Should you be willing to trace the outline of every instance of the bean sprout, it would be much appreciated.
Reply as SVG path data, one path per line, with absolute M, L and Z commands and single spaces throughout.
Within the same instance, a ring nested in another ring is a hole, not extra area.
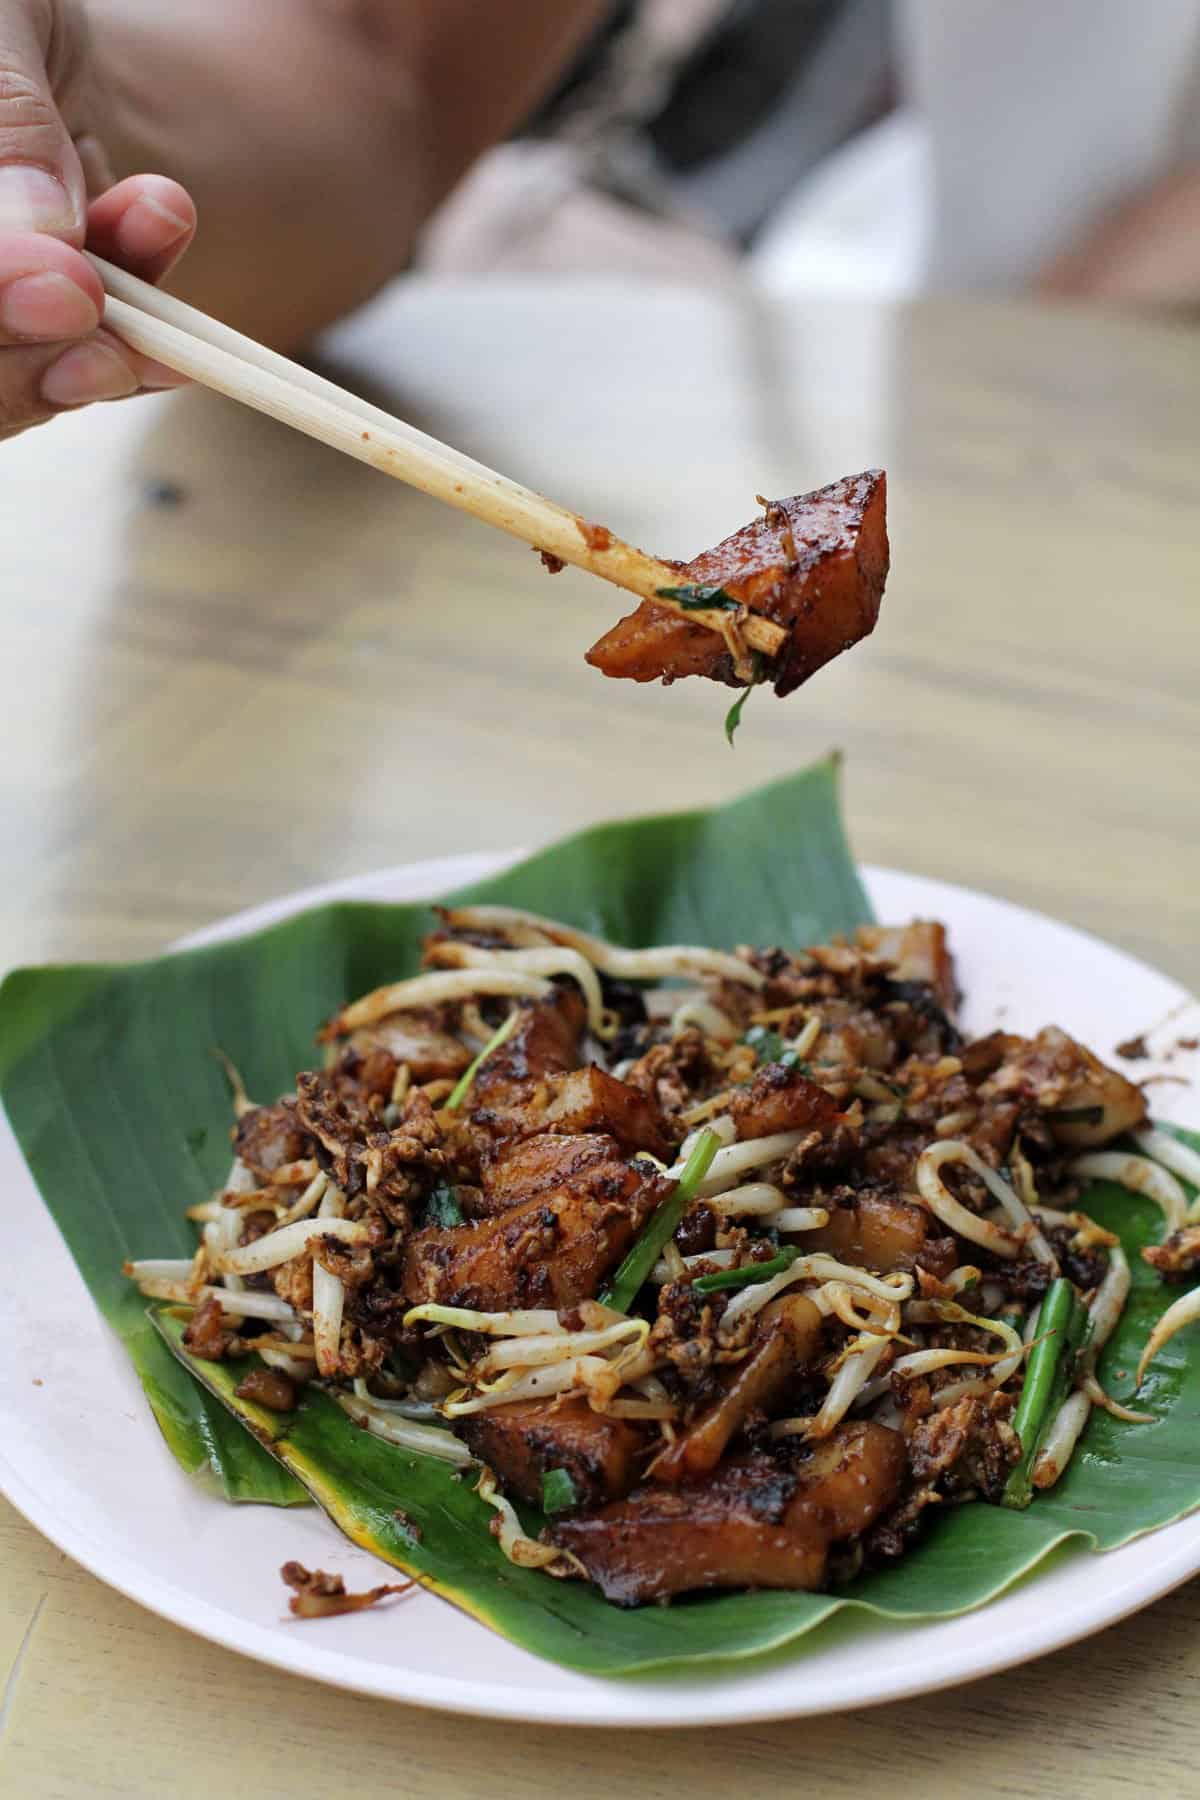
M 437 942 L 430 950 L 431 959 L 443 966 L 472 970 L 512 970 L 531 976 L 568 976 L 578 984 L 586 1000 L 589 1028 L 602 1041 L 611 1041 L 619 1028 L 619 1018 L 604 1002 L 601 986 L 595 967 L 577 950 L 552 945 L 542 948 L 488 949 L 456 942 Z
M 1070 1165 L 1070 1173 L 1089 1178 L 1107 1180 L 1154 1201 L 1162 1209 L 1169 1233 L 1177 1230 L 1187 1221 L 1188 1201 L 1183 1189 L 1173 1175 L 1148 1158 L 1122 1152 L 1096 1151 L 1076 1157 Z
M 1086 1393 L 1076 1390 L 1059 1407 L 1047 1431 L 1042 1445 L 1034 1461 L 1031 1477 L 1033 1486 L 1041 1491 L 1055 1484 L 1065 1470 L 1090 1414 L 1091 1403 Z
M 954 1232 L 1010 1261 L 1027 1249 L 1057 1271 L 1057 1258 L 1032 1216 L 1011 1187 L 988 1166 L 969 1145 L 955 1138 L 927 1147 L 918 1158 L 916 1169 L 917 1188 L 929 1209 Z M 946 1164 L 968 1167 L 985 1185 L 1018 1230 L 1013 1232 L 973 1213 L 949 1192 L 940 1174 Z
M 1144 1380 L 1149 1363 L 1158 1352 L 1182 1329 L 1200 1318 L 1200 1288 L 1196 1288 L 1182 1296 L 1166 1309 L 1155 1325 L 1145 1346 L 1138 1364 L 1135 1384 L 1140 1387 Z
M 580 1388 L 600 1399 L 611 1398 L 621 1383 L 612 1363 L 602 1356 L 581 1356 L 571 1360 L 533 1369 L 518 1376 L 511 1370 L 488 1386 L 487 1390 L 468 1397 L 465 1389 L 451 1396 L 443 1406 L 444 1417 L 455 1418 L 494 1408 L 514 1401 L 548 1397 Z
M 218 1271 L 242 1275 L 266 1271 L 290 1260 L 304 1250 L 316 1238 L 327 1236 L 349 1245 L 365 1242 L 369 1235 L 369 1228 L 365 1222 L 319 1217 L 292 1223 L 266 1234 L 254 1242 L 223 1253 L 217 1261 Z
M 596 968 L 618 979 L 639 980 L 690 977 L 726 979 L 759 991 L 765 984 L 765 977 L 739 956 L 702 947 L 670 946 L 632 951 L 530 912 L 505 906 L 489 904 L 447 909 L 444 916 L 452 929 L 498 929 L 525 945 L 549 942 L 566 945 L 580 951 Z
M 743 1184 L 725 1191 L 708 1202 L 709 1210 L 722 1217 L 739 1216 L 767 1216 L 781 1213 L 786 1205 L 786 1197 L 781 1189 L 768 1182 Z
M 499 1516 L 492 1526 L 500 1548 L 509 1561 L 520 1567 L 540 1568 L 551 1574 L 562 1575 L 586 1574 L 582 1564 L 571 1552 L 539 1543 L 526 1535 L 512 1505 L 501 1493 L 494 1472 L 484 1466 L 475 1490 Z
M 706 1035 L 725 1043 L 734 1043 L 740 1035 L 738 1026 L 718 1007 L 706 999 L 691 998 L 681 1003 L 671 1016 L 669 1029 L 673 1038 L 689 1027 L 696 1027 Z
M 372 1434 L 404 1449 L 431 1456 L 460 1468 L 468 1467 L 475 1459 L 464 1444 L 451 1431 L 422 1424 L 393 1414 L 371 1401 L 365 1401 L 354 1394 L 338 1390 L 333 1397 L 348 1415 Z
M 339 1366 L 340 1339 L 345 1297 L 344 1284 L 314 1256 L 312 1274 L 312 1304 L 313 1332 L 318 1373 L 326 1377 L 336 1374 Z M 344 1211 L 344 1197 L 338 1188 L 330 1184 L 326 1188 L 320 1203 L 318 1221 L 340 1219 Z
M 728 1338 L 736 1325 L 746 1318 L 752 1317 L 788 1286 L 802 1280 L 835 1281 L 866 1293 L 889 1304 L 906 1301 L 912 1294 L 912 1276 L 899 1273 L 880 1279 L 864 1271 L 841 1263 L 831 1256 L 816 1253 L 798 1258 L 790 1267 L 768 1280 L 746 1287 L 737 1293 L 726 1308 L 719 1325 L 719 1336 Z
M 591 1355 L 619 1347 L 640 1347 L 648 1336 L 650 1328 L 647 1321 L 639 1319 L 623 1319 L 601 1330 L 505 1338 L 497 1342 L 473 1368 L 473 1376 L 478 1380 L 501 1369 L 517 1367 L 531 1367 L 562 1362 L 564 1355 L 579 1356 Z
M 550 1332 L 565 1332 L 556 1311 L 548 1309 L 519 1310 L 492 1312 L 427 1303 L 412 1308 L 406 1313 L 403 1322 L 406 1329 L 421 1323 L 474 1332 L 484 1335 L 508 1337 Z
M 781 1233 L 795 1233 L 822 1228 L 829 1223 L 830 1213 L 823 1207 L 789 1207 L 782 1210 L 775 1215 L 771 1222 L 775 1230 Z
M 706 1176 L 699 1186 L 698 1198 L 706 1198 L 720 1193 L 736 1183 L 736 1179 L 750 1170 L 784 1159 L 808 1134 L 802 1131 L 790 1131 L 731 1144 L 718 1151 Z M 684 1156 L 669 1172 L 674 1178 L 681 1174 L 686 1161 Z
M 1200 1219 L 1200 1153 L 1167 1132 L 1152 1127 L 1133 1132 L 1134 1140 L 1146 1155 L 1189 1183 L 1197 1191 L 1188 1208 L 1187 1223 L 1193 1223 Z
M 393 1013 L 476 997 L 482 994 L 505 997 L 547 998 L 555 991 L 548 980 L 514 970 L 492 969 L 464 969 L 428 973 L 377 989 L 342 1010 L 325 1029 L 325 1037 L 337 1037 L 379 1022 Z

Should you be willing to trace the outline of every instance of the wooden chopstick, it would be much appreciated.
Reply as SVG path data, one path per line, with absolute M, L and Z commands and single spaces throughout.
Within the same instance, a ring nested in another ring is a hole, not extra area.
M 178 300 L 90 252 L 85 253 L 101 277 L 107 296 L 127 303 L 152 318 L 188 331 L 192 336 L 312 393 L 355 413 L 367 423 L 399 433 L 413 443 L 446 454 L 465 467 L 487 477 L 494 474 L 486 466 L 435 439 L 303 365 L 294 362 L 196 308 Z
M 729 638 L 732 627 L 749 648 L 775 655 L 787 635 L 782 628 L 752 612 L 739 619 L 728 611 L 686 609 L 661 596 L 661 588 L 679 585 L 679 571 L 580 519 L 576 514 L 457 451 L 168 294 L 93 256 L 106 291 L 105 323 L 132 348 L 198 382 L 254 408 L 519 539 L 542 552 L 593 573 Z

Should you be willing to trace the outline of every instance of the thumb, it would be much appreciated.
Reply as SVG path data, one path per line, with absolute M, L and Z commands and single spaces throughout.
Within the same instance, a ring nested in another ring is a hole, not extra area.
M 79 246 L 84 240 L 87 200 L 84 176 L 72 139 L 57 109 L 47 70 L 45 50 L 27 6 L 0 0 L 0 232 L 45 232 Z

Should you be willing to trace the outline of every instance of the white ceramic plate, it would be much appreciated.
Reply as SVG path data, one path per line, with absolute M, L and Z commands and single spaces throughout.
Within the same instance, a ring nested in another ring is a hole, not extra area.
M 911 1628 L 858 1622 L 852 1632 L 818 1630 L 787 1651 L 722 1672 L 602 1680 L 558 1669 L 507 1643 L 427 1593 L 369 1612 L 303 1624 L 288 1617 L 277 1569 L 287 1559 L 341 1571 L 350 1586 L 370 1586 L 381 1565 L 348 1543 L 316 1508 L 229 1507 L 182 1473 L 166 1450 L 120 1348 L 98 1316 L 22 1161 L 5 1119 L 0 1121 L 0 1306 L 9 1347 L 0 1398 L 0 1486 L 33 1524 L 97 1576 L 170 1621 L 265 1662 L 356 1691 L 451 1710 L 537 1722 L 671 1726 L 803 1715 L 894 1699 L 977 1677 L 1061 1647 L 1138 1609 L 1200 1570 L 1200 1513 L 1100 1558 L 1081 1550 L 1065 1553 L 980 1612 Z M 967 999 L 967 1029 L 1031 1029 L 1055 1020 L 1103 1054 L 1132 1033 L 1147 1031 L 1159 1071 L 1192 1080 L 1154 1088 L 1157 1113 L 1200 1127 L 1200 1057 L 1173 1047 L 1200 1028 L 1200 1007 L 1170 980 L 1084 934 L 969 890 L 882 870 L 865 872 L 876 914 L 887 921 L 932 915 L 947 922 Z M 204 943 L 235 936 L 332 898 L 417 899 L 478 879 L 510 859 L 474 856 L 427 863 L 310 892 L 248 912 L 190 940 Z

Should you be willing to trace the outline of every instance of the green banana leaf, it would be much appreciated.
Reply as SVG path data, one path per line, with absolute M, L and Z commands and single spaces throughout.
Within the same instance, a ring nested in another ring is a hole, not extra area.
M 529 1650 L 568 1666 L 604 1675 L 757 1654 L 794 1640 L 841 1609 L 907 1620 L 956 1614 L 992 1598 L 1064 1542 L 1107 1550 L 1200 1505 L 1200 1362 L 1179 1337 L 1162 1352 L 1140 1397 L 1159 1422 L 1133 1427 L 1096 1412 L 1065 1480 L 1023 1514 L 976 1504 L 946 1510 L 917 1550 L 896 1567 L 860 1577 L 834 1595 L 762 1593 L 697 1597 L 671 1607 L 619 1612 L 586 1587 L 510 1566 L 488 1533 L 489 1509 L 447 1465 L 387 1445 L 359 1430 L 326 1394 L 311 1389 L 292 1414 L 274 1415 L 238 1399 L 232 1390 L 252 1362 L 212 1365 L 186 1358 L 178 1309 L 150 1309 L 119 1273 L 124 1257 L 189 1253 L 193 1242 L 182 1208 L 206 1196 L 227 1171 L 229 1099 L 214 1048 L 233 1057 L 254 1096 L 273 1097 L 310 1061 L 313 1029 L 346 998 L 410 968 L 429 918 L 425 906 L 333 905 L 240 941 L 133 966 L 17 971 L 0 989 L 0 1093 L 44 1198 L 101 1309 L 128 1346 L 170 1447 L 188 1468 L 210 1467 L 230 1498 L 287 1504 L 311 1494 L 347 1535 Z M 630 944 L 688 940 L 726 946 L 745 941 L 803 944 L 851 927 L 870 915 L 838 822 L 836 766 L 828 762 L 720 810 L 599 827 L 471 890 L 472 896 L 534 907 Z M 1128 1399 L 1139 1349 L 1165 1298 L 1138 1251 L 1160 1233 L 1157 1209 L 1120 1189 L 1097 1183 L 1086 1206 L 1124 1240 L 1135 1273 L 1131 1304 L 1100 1365 L 1109 1391 Z

